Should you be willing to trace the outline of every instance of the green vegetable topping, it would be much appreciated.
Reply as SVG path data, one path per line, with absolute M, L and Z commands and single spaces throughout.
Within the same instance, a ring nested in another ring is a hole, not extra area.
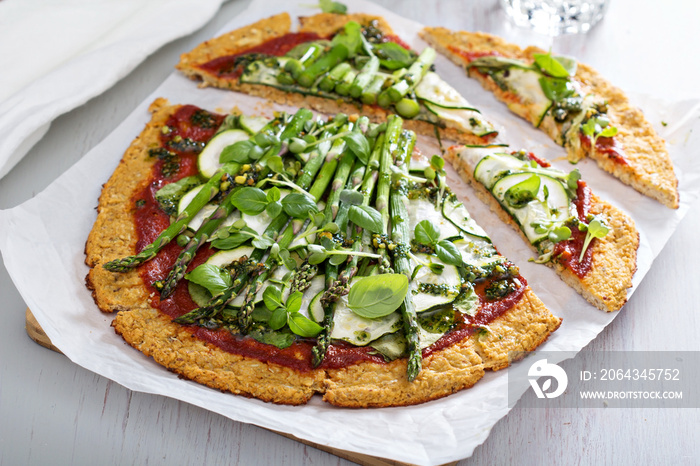
M 400 307 L 408 291 L 408 278 L 402 274 L 383 274 L 366 277 L 356 279 L 348 295 L 348 305 L 353 312 L 362 317 L 369 318 L 379 318 L 390 314 Z

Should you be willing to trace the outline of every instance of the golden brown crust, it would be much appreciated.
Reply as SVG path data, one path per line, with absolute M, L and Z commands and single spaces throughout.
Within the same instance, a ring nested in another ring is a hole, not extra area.
M 639 234 L 632 219 L 615 207 L 592 194 L 590 212 L 605 219 L 610 228 L 609 232 L 604 238 L 594 240 L 591 244 L 593 262 L 590 271 L 581 279 L 569 269 L 554 261 L 547 262 L 547 265 L 554 268 L 565 283 L 572 287 L 588 301 L 599 309 L 609 312 L 618 310 L 627 302 L 627 291 L 632 285 L 632 279 L 637 267 L 636 262 L 639 243 Z M 459 156 L 462 146 L 452 146 L 446 152 L 445 157 L 465 181 L 475 189 L 477 196 L 495 212 L 501 220 L 514 228 L 529 245 L 529 242 L 517 224 L 485 187 L 473 177 L 473 169 Z M 536 247 L 530 246 L 535 251 Z
M 238 79 L 231 79 L 208 72 L 197 66 L 205 63 L 216 57 L 231 55 L 261 44 L 270 39 L 284 35 L 291 29 L 287 13 L 262 20 L 201 44 L 191 52 L 182 55 L 180 61 L 176 67 L 193 80 L 201 80 L 201 86 L 209 86 L 236 91 L 270 100 L 280 104 L 309 108 L 326 114 L 347 113 L 359 113 L 368 117 L 375 122 L 382 122 L 389 116 L 390 112 L 381 107 L 362 104 L 358 102 L 350 102 L 288 92 L 263 85 L 240 83 Z M 393 34 L 391 27 L 382 17 L 360 13 L 345 15 L 321 13 L 313 16 L 299 18 L 300 24 L 299 32 L 313 32 L 322 37 L 330 36 L 335 33 L 349 21 L 356 21 L 361 24 L 368 24 L 373 21 L 384 34 Z M 467 144 L 483 144 L 485 139 L 450 127 L 438 128 L 439 138 Z M 423 121 L 406 119 L 404 123 L 406 128 L 427 136 L 435 136 L 437 126 Z M 283 25 L 276 27 L 277 18 L 281 18 Z
M 326 370 L 296 371 L 287 367 L 233 354 L 196 338 L 189 329 L 174 323 L 166 316 L 150 306 L 147 288 L 136 271 L 125 274 L 108 272 L 100 266 L 112 259 L 135 253 L 136 236 L 131 209 L 134 193 L 139 192 L 148 181 L 155 159 L 148 156 L 148 149 L 158 144 L 161 126 L 179 106 L 169 106 L 165 100 L 159 98 L 151 107 L 152 119 L 144 130 L 128 148 L 121 162 L 103 189 L 96 221 L 86 243 L 86 262 L 91 268 L 87 280 L 99 308 L 106 312 L 118 311 L 112 325 L 127 343 L 175 373 L 213 388 L 280 404 L 304 404 L 316 393 L 323 395 L 326 402 L 343 407 L 399 406 L 420 403 L 445 396 L 471 386 L 482 377 L 485 369 L 499 369 L 508 365 L 508 352 L 520 350 L 533 350 L 559 326 L 560 320 L 552 315 L 528 287 L 519 303 L 489 325 L 489 333 L 469 336 L 457 344 L 436 352 L 424 360 L 423 369 L 415 383 L 406 381 L 406 360 L 398 360 L 388 364 L 366 362 L 342 369 Z
M 615 137 L 624 152 L 626 164 L 617 162 L 606 154 L 596 149 L 588 149 L 579 144 L 566 146 L 572 162 L 588 156 L 595 160 L 600 167 L 643 194 L 652 198 L 671 208 L 679 208 L 678 182 L 664 141 L 658 135 L 639 109 L 631 105 L 625 93 L 611 84 L 595 70 L 580 62 L 574 79 L 580 83 L 583 94 L 591 93 L 603 98 L 608 103 L 608 114 L 612 123 L 619 131 Z M 468 59 L 456 52 L 495 52 L 506 57 L 532 61 L 534 53 L 545 53 L 541 49 L 534 47 L 523 49 L 496 36 L 479 32 L 453 31 L 440 27 L 423 29 L 419 35 L 454 62 L 462 66 L 468 64 Z M 477 72 L 469 72 L 470 76 L 476 79 L 500 100 L 506 103 L 510 110 L 535 125 L 539 123 L 540 117 L 527 102 L 522 101 L 515 95 L 502 89 L 489 77 Z M 562 126 L 550 116 L 546 116 L 539 127 L 559 143 L 562 139 Z

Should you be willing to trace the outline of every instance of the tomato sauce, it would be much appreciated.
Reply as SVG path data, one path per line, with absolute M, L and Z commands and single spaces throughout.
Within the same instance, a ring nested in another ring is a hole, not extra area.
M 617 138 L 613 137 L 604 137 L 602 136 L 597 138 L 595 144 L 597 152 L 604 154 L 612 161 L 621 165 L 627 165 L 628 163 L 624 155 L 624 149 Z M 583 147 L 590 150 L 591 144 L 591 138 L 580 132 L 580 139 Z
M 223 56 L 197 66 L 203 70 L 217 75 L 223 78 L 235 79 L 239 78 L 243 71 L 243 67 L 239 65 L 239 58 L 245 55 L 254 54 L 260 54 L 274 56 L 282 56 L 289 52 L 296 46 L 303 43 L 322 39 L 317 34 L 309 32 L 295 32 L 271 39 L 264 43 L 229 56 Z
M 586 232 L 581 231 L 577 228 L 572 228 L 571 236 L 568 240 L 559 242 L 555 246 L 553 256 L 563 265 L 568 268 L 580 278 L 583 278 L 591 268 L 592 264 L 592 246 L 587 248 L 581 260 L 579 260 L 586 235 Z M 577 197 L 573 201 L 576 206 L 579 221 L 585 222 L 590 211 L 591 203 L 591 191 L 583 181 L 578 180 Z

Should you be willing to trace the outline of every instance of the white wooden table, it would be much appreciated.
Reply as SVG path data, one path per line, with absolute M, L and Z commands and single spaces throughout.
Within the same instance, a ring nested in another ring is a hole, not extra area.
M 351 464 L 342 459 L 253 426 L 242 424 L 190 405 L 164 397 L 135 393 L 77 366 L 64 357 L 32 342 L 24 331 L 25 305 L 3 265 L 0 269 L 0 308 L 3 316 L 0 331 L 0 465 L 37 464 L 233 464 L 250 465 Z M 499 33 L 524 45 L 533 43 L 560 53 L 569 53 L 597 68 L 622 88 L 675 100 L 700 96 L 697 84 L 700 73 L 700 1 L 613 0 L 605 20 L 585 36 L 562 37 L 554 41 L 511 27 L 495 1 L 459 1 L 383 0 L 377 2 L 406 17 L 426 24 Z M 700 411 L 696 409 L 606 409 L 514 410 L 496 425 L 487 441 L 460 464 L 700 464 Z M 218 16 L 197 33 L 163 47 L 113 88 L 79 108 L 55 120 L 48 133 L 0 184 L 0 209 L 18 205 L 38 193 L 100 141 L 170 74 L 179 54 L 215 34 L 223 24 L 245 8 L 249 1 L 237 0 L 226 3 Z M 700 220 L 697 203 L 680 225 L 635 294 L 615 320 L 586 348 L 592 350 L 631 350 L 700 351 L 698 306 L 700 249 L 696 247 Z

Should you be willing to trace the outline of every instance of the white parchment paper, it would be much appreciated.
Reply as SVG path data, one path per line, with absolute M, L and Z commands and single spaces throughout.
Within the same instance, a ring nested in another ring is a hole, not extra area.
M 214 89 L 197 89 L 195 84 L 175 72 L 108 137 L 38 196 L 15 208 L 0 212 L 0 248 L 7 268 L 19 292 L 53 343 L 74 362 L 133 390 L 172 397 L 218 413 L 238 421 L 253 424 L 331 447 L 417 464 L 435 465 L 466 458 L 485 440 L 494 424 L 508 412 L 508 370 L 488 374 L 472 388 L 440 400 L 410 407 L 366 410 L 347 410 L 328 406 L 317 397 L 303 407 L 278 406 L 214 391 L 193 382 L 182 380 L 125 344 L 109 325 L 112 317 L 100 314 L 83 282 L 88 270 L 84 263 L 84 243 L 95 219 L 95 208 L 102 184 L 109 178 L 127 146 L 149 120 L 147 106 L 157 97 L 166 97 L 173 103 L 196 104 L 214 111 L 227 111 L 235 107 L 247 112 L 270 115 L 278 107 L 252 97 Z M 641 239 L 633 293 L 691 204 L 700 196 L 700 158 L 692 156 L 700 150 L 698 131 L 700 101 L 665 102 L 642 95 L 632 97 L 667 141 L 680 183 L 681 205 L 677 211 L 669 209 L 614 180 L 589 161 L 580 162 L 578 167 L 595 193 L 627 212 L 635 220 Z M 504 226 L 451 170 L 451 184 L 477 221 L 486 229 L 502 253 L 518 264 L 531 286 L 553 313 L 564 318 L 563 324 L 541 348 L 550 351 L 578 351 L 593 339 L 616 316 L 595 309 L 557 278 L 551 269 L 527 261 L 533 255 L 516 232 Z M 449 61 L 439 56 L 435 64 L 442 75 L 500 128 L 499 141 L 526 148 L 568 170 L 563 149 L 513 115 Z M 256 1 L 228 25 L 226 29 L 242 26 L 277 12 L 289 11 L 294 15 L 309 15 L 315 11 L 278 1 Z M 350 9 L 384 15 L 401 37 L 418 50 L 426 45 L 416 36 L 420 26 L 369 3 L 354 0 Z M 423 137 L 418 142 L 426 153 L 436 150 L 435 142 Z

